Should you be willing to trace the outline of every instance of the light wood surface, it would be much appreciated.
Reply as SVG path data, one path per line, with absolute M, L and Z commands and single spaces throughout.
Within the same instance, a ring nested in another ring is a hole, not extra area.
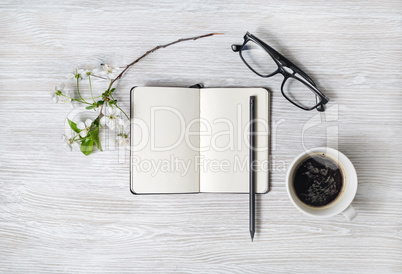
M 2 1 L 0 8 L 0 273 L 117 272 L 218 272 L 235 273 L 308 272 L 377 273 L 402 272 L 402 3 L 398 1 L 230 1 L 229 5 L 220 1 L 29 1 Z M 263 86 L 269 88 L 272 94 L 271 141 L 271 192 L 257 198 L 258 221 L 255 241 L 251 244 L 248 229 L 248 195 L 217 194 L 136 196 L 129 192 L 129 169 L 128 154 L 117 150 L 110 150 L 87 157 L 78 152 L 67 152 L 59 139 L 64 132 L 65 117 L 73 110 L 69 107 L 50 103 L 49 92 L 78 64 L 113 61 L 119 65 L 127 64 L 152 47 L 178 39 L 210 32 L 225 32 L 223 36 L 182 43 L 154 53 L 131 69 L 119 84 L 116 96 L 125 110 L 129 110 L 129 90 L 133 85 L 186 86 L 201 82 L 207 87 L 234 87 Z M 306 147 L 329 145 L 336 146 L 352 160 L 359 175 L 359 188 L 353 204 L 359 214 L 352 223 L 340 215 L 324 220 L 316 220 L 302 214 L 292 205 L 285 192 L 285 171 L 294 157 L 303 151 L 302 132 L 308 121 L 314 125 L 303 133 Z M 268 43 L 308 72 L 331 100 L 331 107 L 322 123 L 316 112 L 301 111 L 290 104 L 280 93 L 281 75 L 266 80 L 253 74 L 230 49 L 231 43 L 242 43 L 245 31 L 250 31 Z

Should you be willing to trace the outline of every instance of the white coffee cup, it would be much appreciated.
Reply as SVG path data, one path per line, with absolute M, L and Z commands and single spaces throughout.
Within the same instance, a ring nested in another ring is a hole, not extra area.
M 351 161 L 342 153 L 332 148 L 324 147 L 318 147 L 302 153 L 296 157 L 290 165 L 286 175 L 286 187 L 289 198 L 295 206 L 297 208 L 304 213 L 313 217 L 320 218 L 324 218 L 331 217 L 340 213 L 343 213 L 347 219 L 351 220 L 355 218 L 357 214 L 356 210 L 352 206 L 351 204 L 357 192 L 358 180 L 356 171 Z M 332 158 L 336 162 L 337 162 L 343 173 L 343 186 L 339 195 L 334 201 L 322 207 L 314 207 L 306 204 L 299 199 L 294 190 L 293 184 L 294 176 L 294 172 L 300 163 L 312 154 L 324 154 Z

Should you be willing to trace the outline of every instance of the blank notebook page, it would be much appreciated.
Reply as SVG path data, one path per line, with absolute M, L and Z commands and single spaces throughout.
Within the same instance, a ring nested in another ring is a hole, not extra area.
M 256 96 L 256 116 L 258 120 L 256 124 L 256 131 L 259 132 L 256 138 L 256 148 L 260 150 L 255 153 L 257 162 L 260 166 L 256 173 L 256 193 L 264 193 L 268 191 L 268 165 L 269 115 L 269 95 L 267 90 L 262 88 L 209 88 L 200 90 L 200 117 L 202 122 L 200 126 L 201 137 L 200 138 L 200 159 L 204 162 L 201 166 L 200 179 L 200 192 L 236 192 L 245 193 L 249 192 L 249 116 L 249 100 L 252 95 Z M 211 130 L 212 134 L 207 133 Z
M 199 118 L 199 89 L 189 88 L 178 88 L 138 87 L 132 92 L 131 125 L 132 142 L 130 147 L 139 149 L 131 151 L 131 190 L 137 194 L 154 193 L 178 193 L 199 192 L 199 173 L 196 169 L 194 160 L 199 156 L 199 136 L 193 136 L 187 141 L 183 139 L 186 125 Z M 183 166 L 179 162 L 189 164 L 188 169 L 185 173 Z M 193 131 L 198 131 L 198 123 L 193 123 Z

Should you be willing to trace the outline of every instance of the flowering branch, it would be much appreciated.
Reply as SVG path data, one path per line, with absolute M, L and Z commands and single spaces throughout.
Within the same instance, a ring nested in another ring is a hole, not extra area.
M 69 78 L 76 80 L 76 88 L 79 98 L 71 98 L 68 92 L 63 92 L 64 84 L 55 87 L 55 89 L 52 93 L 53 101 L 58 102 L 70 103 L 73 101 L 88 105 L 85 109 L 99 109 L 99 114 L 95 120 L 88 119 L 84 122 L 76 123 L 68 119 L 68 122 L 72 130 L 76 133 L 71 136 L 64 136 L 64 140 L 70 149 L 79 145 L 81 151 L 84 155 L 88 155 L 92 152 L 94 144 L 102 152 L 102 147 L 99 138 L 99 131 L 101 125 L 109 127 L 112 130 L 117 129 L 119 133 L 116 140 L 119 145 L 128 145 L 129 135 L 127 123 L 130 117 L 117 105 L 117 100 L 112 96 L 116 89 L 112 86 L 117 80 L 121 79 L 125 72 L 131 67 L 150 54 L 161 48 L 165 48 L 178 43 L 191 40 L 196 40 L 224 33 L 210 33 L 204 35 L 180 39 L 169 43 L 157 46 L 146 52 L 141 56 L 129 64 L 125 66 L 121 72 L 116 68 L 110 65 L 105 64 L 101 64 L 101 70 L 97 69 L 92 66 L 86 66 L 82 69 L 75 69 L 74 73 L 70 73 Z M 108 87 L 102 95 L 94 97 L 92 88 L 91 77 L 95 77 L 110 80 Z M 93 103 L 90 103 L 83 98 L 81 94 L 79 81 L 87 77 L 89 81 L 89 89 Z M 127 122 L 122 121 L 125 115 Z M 101 100 L 97 101 L 94 99 L 101 97 Z M 124 114 L 124 116 L 120 116 L 120 112 Z

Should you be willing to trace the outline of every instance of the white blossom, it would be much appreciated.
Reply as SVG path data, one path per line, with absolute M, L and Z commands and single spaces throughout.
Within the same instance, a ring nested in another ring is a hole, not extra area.
M 81 130 L 79 134 L 82 138 L 85 138 L 87 136 L 90 129 L 91 123 L 92 125 L 92 120 L 90 119 L 88 119 L 84 122 L 86 123 L 81 122 L 77 124 L 77 128 Z
M 64 92 L 64 83 L 60 83 L 62 84 L 57 85 L 51 93 L 51 97 L 54 103 L 59 103 L 70 104 L 72 100 L 71 99 L 68 92 Z
M 64 89 L 64 83 L 59 83 L 61 84 L 57 85 L 51 93 L 51 97 L 54 103 L 58 103 L 59 99 L 62 95 L 61 95 Z
M 97 69 L 92 65 L 85 65 L 83 69 L 79 70 L 77 71 L 79 71 L 82 78 L 84 79 L 91 75 L 96 74 L 100 71 Z
M 119 72 L 119 69 L 114 67 L 115 66 L 106 64 L 102 64 L 102 69 L 99 74 L 101 75 L 99 76 L 104 76 L 109 79 L 113 79 L 117 77 Z
M 58 91 L 63 92 L 65 85 L 64 83 L 61 83 L 55 87 L 55 91 Z
M 64 95 L 66 96 L 60 96 L 59 101 L 60 103 L 64 104 L 68 104 L 72 106 L 71 103 L 72 101 L 70 97 L 71 97 L 69 93 L 70 92 L 65 92 Z
M 120 132 L 116 138 L 116 142 L 119 146 L 128 147 L 130 143 L 130 137 L 129 139 L 130 134 L 129 130 L 130 126 L 130 122 L 128 121 L 127 121 L 123 124 L 125 125 L 120 125 Z
M 62 134 L 62 140 L 66 148 L 70 150 L 71 151 L 80 149 L 79 148 L 79 143 L 75 140 L 74 139 L 75 136 L 73 135 L 68 135 L 64 134 L 63 136 Z
M 122 125 L 124 124 L 123 120 L 120 116 L 120 110 L 116 108 L 113 108 L 107 105 L 104 116 L 100 119 L 100 121 L 101 125 L 105 126 L 105 125 L 109 127 L 110 129 L 114 130 L 118 125 Z
M 116 143 L 120 146 L 126 147 L 129 146 L 130 141 L 129 138 L 129 134 L 119 134 L 116 138 Z
M 75 68 L 72 73 L 67 74 L 67 79 L 76 79 L 81 80 L 83 77 L 85 73 L 85 71 L 86 70 L 82 69 Z

